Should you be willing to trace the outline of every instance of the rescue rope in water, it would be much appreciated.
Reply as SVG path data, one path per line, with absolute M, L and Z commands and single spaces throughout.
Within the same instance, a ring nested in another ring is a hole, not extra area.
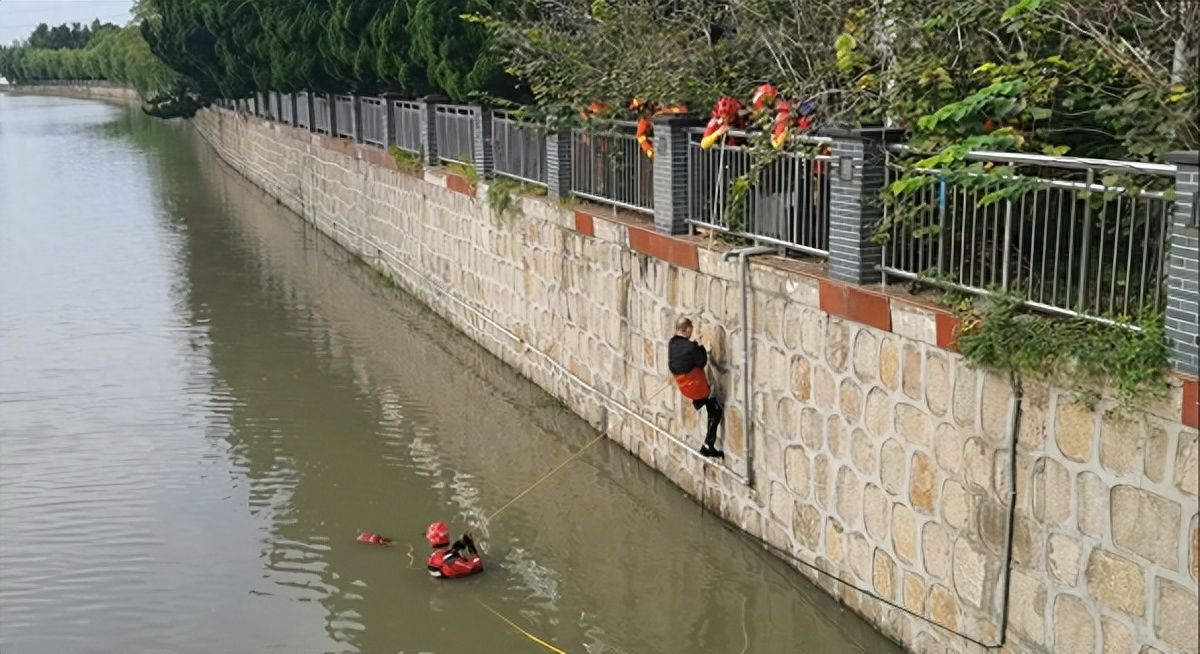
M 483 523 L 485 527 L 491 520 L 549 478 L 569 463 L 579 457 L 593 445 L 603 439 L 605 435 L 601 433 L 588 443 L 549 472 L 544 475 L 527 488 L 505 504 L 484 519 Z
M 563 650 L 558 648 L 524 629 L 511 620 L 481 601 L 477 600 L 479 604 L 502 620 L 510 626 L 534 642 L 557 654 L 568 654 Z
M 605 434 L 601 433 L 558 465 L 495 511 L 482 520 L 482 529 L 486 534 L 488 525 L 492 519 L 508 508 L 571 462 L 583 454 L 595 444 L 604 438 Z M 359 535 L 358 540 L 362 542 L 368 542 L 376 544 L 390 544 L 391 540 L 374 534 L 364 533 Z M 412 544 L 408 542 L 406 554 L 410 568 L 414 567 L 415 562 L 413 554 L 414 550 Z

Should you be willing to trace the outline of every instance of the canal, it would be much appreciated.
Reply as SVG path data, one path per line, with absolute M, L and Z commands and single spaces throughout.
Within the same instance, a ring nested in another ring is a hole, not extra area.
M 188 127 L 97 102 L 0 94 L 0 650 L 5 654 L 91 652 L 330 652 L 400 653 L 548 652 L 534 637 L 571 653 L 893 652 L 897 648 L 786 566 L 685 498 L 676 487 L 610 442 L 602 441 L 493 520 L 483 540 L 487 572 L 464 580 L 435 581 L 423 569 L 423 529 L 431 520 L 446 520 L 456 535 L 511 499 L 596 435 L 584 422 L 225 167 Z M 374 531 L 397 539 L 390 549 L 355 542 L 358 531 Z

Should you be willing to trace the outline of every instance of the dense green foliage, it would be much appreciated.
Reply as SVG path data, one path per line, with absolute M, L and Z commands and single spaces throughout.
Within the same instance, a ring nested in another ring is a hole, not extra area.
M 1161 316 L 1146 318 L 1137 330 L 1072 319 L 1064 320 L 1020 313 L 1021 298 L 1017 296 L 998 296 L 986 309 L 967 312 L 959 339 L 959 346 L 968 362 L 977 367 L 1037 378 L 1064 381 L 1084 393 L 1093 393 L 1107 385 L 1114 388 L 1120 401 L 1127 405 L 1135 405 L 1149 397 L 1160 396 L 1166 388 L 1165 373 L 1169 366 Z
M 499 9 L 473 0 L 325 0 L 299 4 L 286 0 L 143 0 L 142 32 L 151 49 L 169 65 L 190 79 L 201 93 L 209 96 L 242 97 L 259 90 L 379 93 L 384 91 L 412 95 L 440 92 L 458 101 L 484 94 L 519 99 L 516 82 L 506 74 L 480 26 L 461 20 L 458 13 Z
M 662 106 L 683 103 L 698 111 L 707 111 L 707 105 L 723 93 L 748 94 L 756 60 L 747 56 L 741 34 L 722 27 L 728 3 L 711 0 L 677 0 L 670 2 L 651 0 L 549 0 L 517 6 L 509 17 L 480 13 L 472 19 L 486 27 L 500 47 L 509 70 L 528 86 L 544 112 L 563 117 L 574 116 L 591 102 L 602 102 L 612 111 L 621 111 L 632 98 L 640 97 Z
M 537 13 L 479 17 L 502 46 L 507 65 L 528 84 L 542 105 L 579 108 L 594 100 L 620 106 L 636 95 L 661 104 L 683 101 L 704 112 L 723 93 L 745 98 L 759 81 L 771 81 L 792 99 L 815 102 L 820 122 L 853 125 L 886 121 L 907 128 L 916 145 L 934 152 L 951 145 L 1145 160 L 1172 149 L 1195 149 L 1200 143 L 1197 115 L 1197 33 L 1200 29 L 1200 3 L 1147 0 L 1010 0 L 1003 2 L 948 0 L 672 0 L 540 0 Z

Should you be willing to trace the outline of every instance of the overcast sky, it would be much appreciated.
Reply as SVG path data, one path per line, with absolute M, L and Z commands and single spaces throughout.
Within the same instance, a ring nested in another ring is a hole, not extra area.
M 89 23 L 98 17 L 103 22 L 110 22 L 123 25 L 131 18 L 129 11 L 134 0 L 0 0 L 0 44 L 6 45 L 17 39 L 25 38 L 40 23 L 44 22 L 51 26 L 70 22 Z

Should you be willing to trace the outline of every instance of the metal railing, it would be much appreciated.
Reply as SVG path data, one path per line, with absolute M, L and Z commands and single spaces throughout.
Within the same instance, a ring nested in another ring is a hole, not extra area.
M 421 130 L 420 121 L 421 105 L 415 102 L 397 100 L 392 102 L 392 117 L 395 122 L 395 145 L 401 149 L 416 154 L 421 153 Z
M 313 112 L 313 130 L 320 133 L 330 134 L 330 110 L 328 96 L 325 94 L 315 94 L 312 96 Z
M 359 104 L 362 134 L 361 140 L 365 143 L 373 144 L 382 147 L 387 147 L 386 119 L 387 103 L 382 98 L 366 97 L 360 97 Z
M 883 255 L 883 274 L 908 279 L 923 279 L 973 293 L 1010 292 L 1023 295 L 1028 306 L 1049 312 L 1107 322 L 1135 320 L 1165 307 L 1167 247 L 1173 204 L 1164 190 L 1174 183 L 1174 166 L 1064 157 L 978 152 L 969 154 L 969 159 L 1001 166 L 1000 173 L 955 173 L 906 167 L 899 159 L 910 151 L 902 145 L 888 150 L 888 183 L 910 170 L 927 177 L 920 188 L 884 204 L 885 217 L 893 221 Z
M 309 106 L 309 98 L 310 94 L 307 92 L 301 92 L 296 94 L 296 109 L 295 124 L 296 126 L 308 128 L 312 125 Z
M 492 129 L 494 170 L 498 174 L 536 184 L 545 185 L 547 180 L 546 173 L 546 131 L 541 126 L 517 120 L 512 112 L 495 110 L 492 114 Z
M 438 158 L 444 161 L 455 162 L 468 165 L 474 165 L 474 123 L 477 111 L 472 107 L 463 105 L 438 105 L 435 110 L 435 130 Z
M 918 280 L 975 294 L 1016 293 L 1033 309 L 1105 322 L 1131 323 L 1164 309 L 1175 166 L 1169 165 L 995 152 L 972 152 L 967 158 L 986 166 L 956 171 L 914 168 L 921 155 L 904 146 L 892 146 L 887 152 L 885 183 L 890 184 L 905 176 L 913 192 L 864 198 L 862 203 L 881 203 L 887 231 L 880 268 L 887 279 Z M 741 132 L 731 132 L 728 140 L 708 150 L 699 147 L 697 128 L 689 133 L 686 176 L 689 223 L 811 255 L 829 256 L 833 157 L 827 154 L 828 138 L 798 137 L 800 147 L 755 160 Z M 635 122 L 614 121 L 571 132 L 570 192 L 574 196 L 643 213 L 654 212 L 654 166 L 634 138 Z M 474 165 L 478 109 L 462 105 L 435 105 L 431 110 L 421 102 L 360 98 L 362 142 L 388 147 L 388 110 L 395 123 L 394 144 L 410 153 L 422 153 L 426 110 L 430 111 L 439 160 Z M 494 172 L 530 183 L 547 184 L 546 131 L 501 109 L 491 113 Z M 338 118 L 337 136 L 355 137 L 352 96 L 339 95 L 333 108 L 330 95 L 298 93 L 294 124 L 329 134 L 332 109 Z M 288 96 L 271 93 L 267 111 L 288 121 Z M 242 113 L 253 110 L 251 98 L 228 102 Z
M 652 160 L 641 152 L 634 135 L 636 123 L 625 121 L 610 121 L 607 131 L 573 130 L 571 145 L 571 191 L 576 196 L 644 213 L 653 213 L 654 178 Z
M 705 150 L 699 146 L 703 129 L 691 130 L 688 157 L 688 214 L 693 225 L 750 238 L 764 244 L 775 245 L 812 255 L 827 256 L 829 247 L 830 203 L 830 162 L 833 158 L 825 153 L 830 139 L 805 137 L 795 139 L 801 150 L 779 152 L 754 171 L 752 153 L 744 144 L 748 137 L 744 132 L 730 131 L 726 142 Z M 734 194 L 735 183 L 742 189 Z
M 349 95 L 334 95 L 335 108 L 335 126 L 336 136 L 348 138 L 352 140 L 356 138 L 356 131 L 354 106 L 355 98 Z

